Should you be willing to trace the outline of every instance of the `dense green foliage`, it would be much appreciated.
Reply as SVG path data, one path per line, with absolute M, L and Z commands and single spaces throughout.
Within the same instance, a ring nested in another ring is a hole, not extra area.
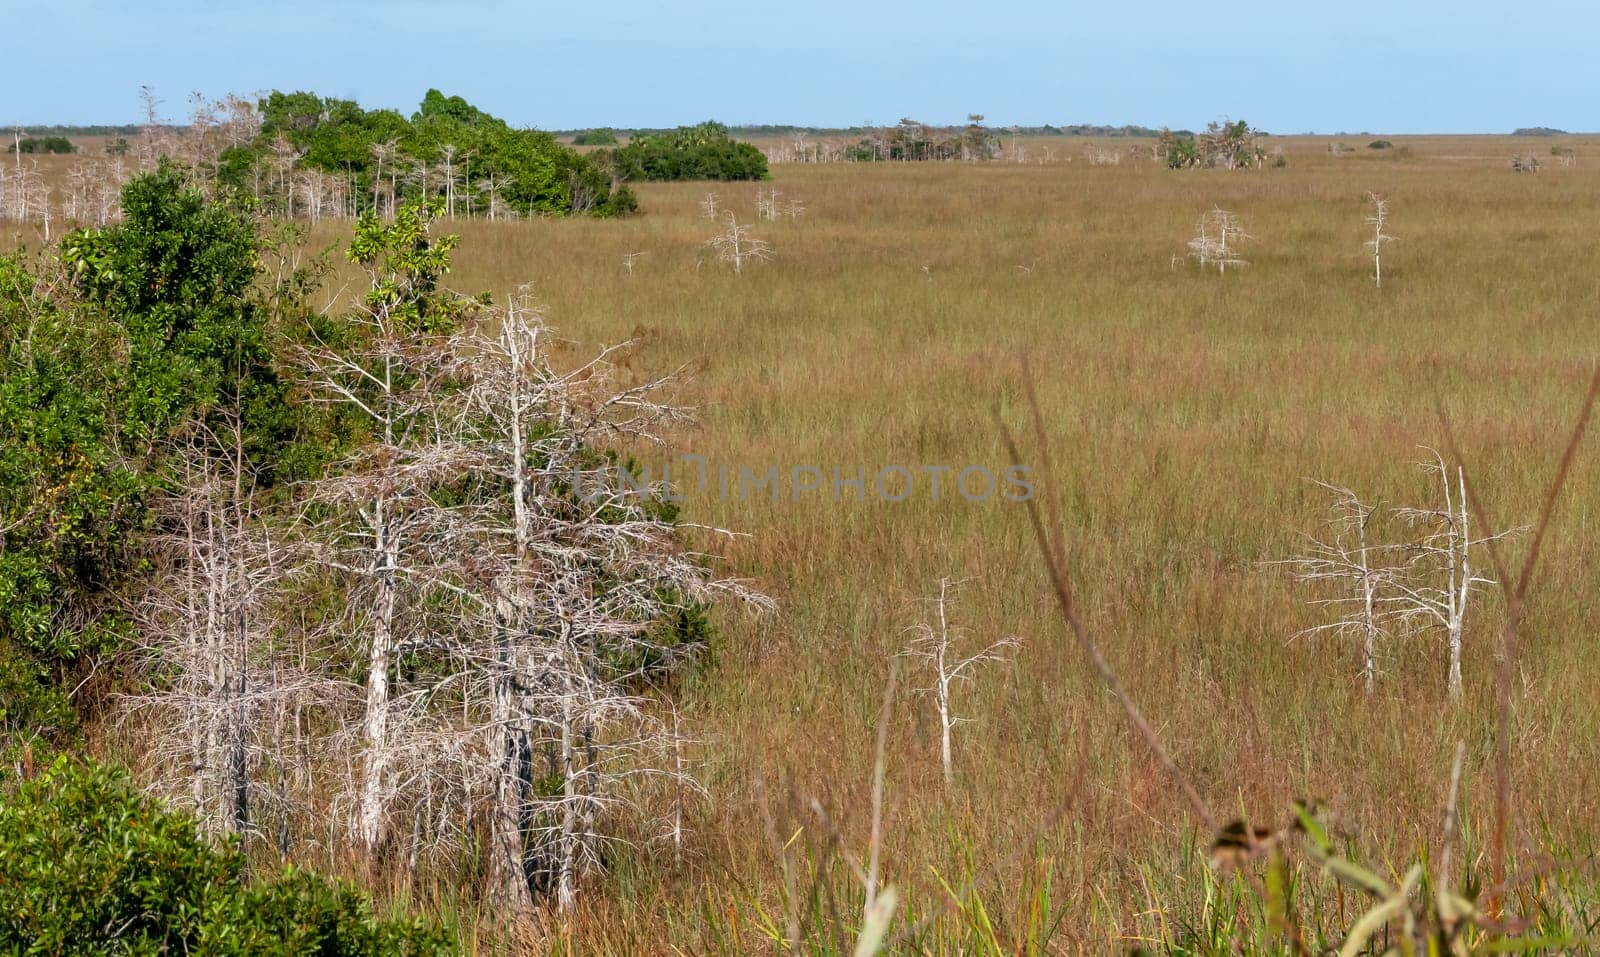
M 290 427 L 284 389 L 277 379 L 266 340 L 266 304 L 252 293 L 258 266 L 258 241 L 254 219 L 244 209 L 206 201 L 198 192 L 184 188 L 181 172 L 167 165 L 157 173 L 132 181 L 123 193 L 124 220 L 108 229 L 74 233 L 62 243 L 61 256 L 82 295 L 81 306 L 119 324 L 127 351 L 129 391 L 120 424 L 123 435 L 145 446 L 161 436 L 190 409 L 212 416 L 237 410 L 250 443 L 251 458 L 269 471 L 279 444 L 288 438 Z
M 446 937 L 420 923 L 376 920 L 367 901 L 351 888 L 291 867 L 270 881 L 245 883 L 246 863 L 235 849 L 216 850 L 198 833 L 192 819 L 166 811 L 153 800 L 138 793 L 119 771 L 61 761 L 37 779 L 25 781 L 0 799 L 0 951 L 19 954 L 92 954 L 323 955 L 327 957 L 419 957 L 453 952 Z
M 663 181 L 696 180 L 759 180 L 769 177 L 765 154 L 751 144 L 731 139 L 725 126 L 714 122 L 706 122 L 693 127 L 683 127 L 671 132 L 637 137 L 623 147 L 604 154 L 618 176 L 630 180 Z
M 574 145 L 583 146 L 605 146 L 616 145 L 619 141 L 616 135 L 612 130 L 605 128 L 582 131 L 575 135 L 572 141 Z
M 393 222 L 386 224 L 370 213 L 360 218 L 346 256 L 351 262 L 373 270 L 375 280 L 363 299 L 368 309 L 397 319 L 404 329 L 438 336 L 451 332 L 471 302 L 440 290 L 440 281 L 450 268 L 450 252 L 459 244 L 456 236 L 429 237 L 429 224 L 440 214 L 437 205 L 409 204 L 400 208 Z
M 63 688 L 77 684 L 84 655 L 115 646 L 123 630 L 115 617 L 102 614 L 108 592 L 127 560 L 127 539 L 142 524 L 142 478 L 127 466 L 116 435 L 124 380 L 116 361 L 120 339 L 110 327 L 63 313 L 37 289 L 38 281 L 19 261 L 0 259 L 0 428 L 0 732 L 58 738 L 75 725 Z
M 13 153 L 33 154 L 37 153 L 58 154 L 69 154 L 75 151 L 73 145 L 65 136 L 45 136 L 43 137 L 26 137 L 14 142 L 9 146 L 7 151 Z
M 354 101 L 301 92 L 273 92 L 259 102 L 262 130 L 251 144 L 224 151 L 219 161 L 219 176 L 240 188 L 269 189 L 274 183 L 270 170 L 280 140 L 301 155 L 300 165 L 345 179 L 358 209 L 372 209 L 386 190 L 395 206 L 401 201 L 447 197 L 468 213 L 487 208 L 489 191 L 520 215 L 580 212 L 609 216 L 634 211 L 637 201 L 627 189 L 613 189 L 611 179 L 595 163 L 546 132 L 515 128 L 460 98 L 429 89 L 418 110 L 408 118 L 393 110 L 366 110 Z M 282 203 L 285 196 L 265 196 Z
M 1175 169 L 1191 168 L 1201 165 L 1203 159 L 1197 139 L 1193 134 L 1173 133 L 1164 130 L 1158 139 L 1157 149 L 1160 158 L 1168 168 Z
M 261 482 L 271 483 L 295 461 L 296 418 L 269 345 L 267 298 L 255 287 L 261 249 L 253 220 L 245 210 L 208 201 L 185 185 L 179 170 L 168 166 L 130 183 L 123 193 L 124 220 L 107 229 L 78 231 L 63 238 L 52 263 L 0 259 L 0 646 L 0 730 L 9 744 L 24 736 L 59 744 L 76 724 L 66 692 L 79 686 L 96 659 L 116 650 L 129 635 L 122 585 L 142 568 L 141 537 L 149 526 L 148 500 L 164 485 L 163 462 L 195 434 L 236 430 Z M 47 295 L 40 271 L 64 271 L 66 280 Z

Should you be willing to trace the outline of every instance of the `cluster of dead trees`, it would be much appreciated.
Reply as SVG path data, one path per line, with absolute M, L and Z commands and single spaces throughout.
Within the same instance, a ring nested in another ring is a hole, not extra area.
M 16 150 L 11 164 L 0 164 L 0 220 L 19 222 L 37 221 L 41 223 L 47 239 L 51 228 L 52 208 L 50 191 L 40 171 L 37 158 L 24 163 L 22 151 Z M 19 143 L 22 135 L 20 129 L 15 135 Z
M 450 243 L 428 237 L 435 208 L 402 206 L 392 227 L 365 219 L 350 257 L 369 271 L 364 306 L 334 331 L 316 334 L 294 356 L 301 388 L 355 435 L 341 459 L 294 493 L 260 487 L 239 415 L 183 436 L 176 490 L 164 506 L 156 572 L 139 605 L 141 691 L 126 697 L 124 729 L 137 737 L 147 778 L 217 835 L 233 835 L 300 860 L 346 855 L 464 882 L 483 872 L 505 916 L 525 915 L 544 896 L 570 909 L 583 872 L 602 863 L 608 843 L 643 833 L 647 796 L 662 792 L 678 803 L 699 786 L 685 774 L 675 722 L 661 719 L 645 692 L 691 661 L 704 636 L 703 610 L 724 598 L 766 603 L 740 583 L 718 577 L 682 537 L 658 487 L 617 486 L 607 450 L 655 440 L 689 414 L 662 397 L 671 377 L 624 383 L 615 370 L 626 343 L 560 369 L 552 358 L 562 347 L 525 294 L 497 307 L 440 290 Z
M 195 184 L 214 191 L 219 160 L 226 150 L 249 143 L 260 131 L 260 121 L 252 103 L 235 95 L 212 101 L 198 93 L 191 95 L 189 124 L 181 128 L 163 122 L 159 114 L 160 102 L 148 86 L 140 90 L 144 121 L 138 134 L 130 139 L 117 138 L 109 142 L 101 155 L 73 157 L 62 182 L 53 189 L 40 171 L 37 158 L 24 163 L 19 149 L 10 169 L 0 168 L 0 219 L 38 224 L 46 242 L 57 227 L 104 226 L 121 218 L 120 201 L 122 188 L 136 176 L 154 171 L 165 158 L 189 168 Z M 13 140 L 20 145 L 24 131 L 13 130 Z
M 856 161 L 974 161 L 999 159 L 1003 154 L 1000 140 L 983 124 L 984 115 L 970 114 L 966 127 L 935 127 L 907 118 L 892 127 L 873 128 L 846 152 L 846 159 Z
M 1463 693 L 1462 659 L 1469 614 L 1478 586 L 1495 583 L 1480 574 L 1479 551 L 1497 539 L 1521 533 L 1517 528 L 1487 536 L 1474 532 L 1464 469 L 1449 465 L 1439 453 L 1428 450 L 1433 457 L 1420 465 L 1433 484 L 1438 497 L 1432 505 L 1387 507 L 1371 504 L 1346 487 L 1316 482 L 1330 496 L 1328 519 L 1320 533 L 1307 536 L 1305 552 L 1284 562 L 1298 579 L 1319 589 L 1313 604 L 1330 612 L 1331 620 L 1306 629 L 1301 635 L 1328 634 L 1357 641 L 1361 651 L 1360 678 L 1367 692 L 1373 692 L 1379 673 L 1380 641 L 1398 635 L 1438 635 L 1446 652 L 1446 687 L 1452 700 Z
M 770 163 L 827 163 L 844 162 L 848 158 L 849 144 L 842 140 L 813 137 L 805 131 L 797 131 L 786 139 L 761 147 Z
M 1174 269 L 1185 259 L 1192 260 L 1204 269 L 1215 267 L 1220 274 L 1225 274 L 1229 267 L 1241 267 L 1250 264 L 1240 254 L 1240 245 L 1255 238 L 1243 230 L 1238 214 L 1215 206 L 1201 215 L 1197 221 L 1194 236 L 1187 241 L 1188 252 L 1183 257 L 1173 256 L 1171 264 Z M 1389 200 L 1368 191 L 1367 198 L 1373 210 L 1363 221 L 1371 229 L 1370 238 L 1363 244 L 1372 257 L 1375 286 L 1381 289 L 1383 274 L 1383 250 L 1397 238 L 1389 232 Z
M 1199 218 L 1196 225 L 1196 235 L 1188 241 L 1188 257 L 1194 260 L 1203 268 L 1215 267 L 1220 274 L 1225 274 L 1229 266 L 1240 267 L 1249 263 L 1240 256 L 1239 248 L 1242 242 L 1253 238 L 1244 231 L 1236 214 L 1215 206 Z

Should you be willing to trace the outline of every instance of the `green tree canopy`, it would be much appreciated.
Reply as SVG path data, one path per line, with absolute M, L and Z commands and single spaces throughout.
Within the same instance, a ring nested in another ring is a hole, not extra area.
M 717 122 L 707 122 L 691 127 L 683 127 L 671 132 L 637 137 L 625 146 L 605 154 L 617 174 L 625 179 L 660 181 L 683 180 L 760 180 L 769 177 L 767 159 L 756 146 L 731 139 L 726 127 Z
M 451 196 L 466 210 L 488 208 L 490 193 L 521 215 L 579 213 L 614 215 L 634 211 L 637 202 L 629 190 L 613 187 L 611 179 L 595 162 L 541 131 L 516 128 L 458 97 L 431 88 L 409 119 L 392 110 L 365 110 L 354 101 L 323 97 L 307 92 L 272 92 L 258 103 L 263 128 L 253 144 L 226 152 L 220 163 L 222 175 L 236 185 L 259 184 L 262 178 L 253 174 L 271 162 L 278 142 L 288 142 L 305 167 L 345 177 L 363 209 L 375 206 L 374 193 L 387 187 L 396 194 L 394 203 Z

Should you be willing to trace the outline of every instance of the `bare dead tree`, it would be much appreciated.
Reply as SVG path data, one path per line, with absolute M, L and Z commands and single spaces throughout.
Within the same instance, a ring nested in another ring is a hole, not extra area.
M 111 174 L 102 178 L 100 189 L 95 199 L 95 207 L 100 226 L 105 226 L 115 217 L 121 216 L 120 193 L 128 175 L 123 159 L 116 156 L 105 165 Z
M 14 172 L 11 185 L 12 197 L 12 218 L 25 221 L 27 205 L 22 167 L 22 161 L 23 151 L 21 147 L 24 131 L 21 127 L 15 127 L 13 131 L 13 149 Z
M 776 220 L 780 213 L 780 201 L 781 193 L 775 187 L 765 190 L 758 190 L 756 196 L 756 203 L 757 215 L 759 219 Z
M 949 620 L 953 590 L 964 582 L 942 578 L 939 583 L 939 593 L 935 599 L 936 623 L 920 623 L 915 629 L 917 636 L 902 654 L 926 661 L 933 671 L 932 683 L 921 691 L 933 698 L 939 719 L 941 732 L 940 756 L 946 788 L 954 786 L 952 739 L 954 727 L 970 720 L 956 715 L 953 703 L 954 688 L 973 680 L 972 672 L 980 663 L 1005 661 L 1021 640 L 1015 636 L 1002 638 L 969 655 L 962 655 L 962 631 Z
M 1195 237 L 1188 241 L 1189 255 L 1203 267 L 1216 266 L 1220 274 L 1224 274 L 1229 266 L 1245 266 L 1249 263 L 1238 255 L 1238 247 L 1242 241 L 1254 238 L 1243 231 L 1236 214 L 1219 208 L 1214 208 L 1202 215 L 1197 224 Z
M 487 810 L 494 897 L 511 917 L 524 916 L 542 894 L 571 910 L 582 874 L 601 866 L 603 844 L 617 839 L 606 822 L 639 812 L 644 783 L 665 783 L 676 796 L 699 786 L 685 779 L 671 728 L 653 717 L 639 693 L 647 684 L 690 660 L 696 649 L 662 626 L 714 601 L 733 597 L 764 605 L 743 583 L 714 576 L 710 556 L 695 552 L 653 506 L 665 488 L 618 480 L 597 450 L 654 439 L 688 414 L 654 397 L 673 377 L 621 386 L 612 361 L 629 343 L 559 372 L 551 360 L 557 344 L 523 293 L 500 309 L 486 309 L 441 343 L 425 340 L 381 307 L 367 310 L 366 352 L 323 350 L 304 359 L 331 400 L 357 405 L 377 439 L 317 485 L 314 500 L 340 508 L 340 518 L 311 529 L 321 567 L 344 571 L 355 579 L 345 619 L 329 630 L 334 645 L 351 633 L 364 640 L 368 663 L 365 707 L 326 751 L 358 757 L 336 775 L 352 782 L 349 800 L 362 844 L 460 862 L 475 843 L 472 821 Z M 401 654 L 430 664 L 405 677 L 392 667 Z
M 170 139 L 160 117 L 160 101 L 151 87 L 147 85 L 140 88 L 140 99 L 144 117 L 144 124 L 135 145 L 134 155 L 137 168 L 142 172 L 155 169 L 161 157 L 171 152 Z
M 293 176 L 296 163 L 303 154 L 286 136 L 281 133 L 270 145 L 267 162 L 270 172 L 276 178 L 277 194 L 284 204 L 283 215 L 292 218 L 295 214 L 293 195 Z
M 515 212 L 504 200 L 505 181 L 491 173 L 477 181 L 477 190 L 485 199 L 485 213 L 490 221 L 515 217 Z
M 1122 153 L 1117 150 L 1091 145 L 1085 148 L 1084 155 L 1089 164 L 1093 166 L 1113 166 L 1121 164 Z
M 283 776 L 307 750 L 296 746 L 303 737 L 273 724 L 272 717 L 327 698 L 326 683 L 278 644 L 280 589 L 294 563 L 255 503 L 254 473 L 245 455 L 242 431 L 236 409 L 220 434 L 198 421 L 174 451 L 178 482 L 173 493 L 158 506 L 160 534 L 156 537 L 157 570 L 133 612 L 139 626 L 136 661 L 145 678 L 141 692 L 123 697 L 122 718 L 139 734 L 137 752 L 155 791 L 186 802 L 207 832 L 247 839 L 260 831 L 263 807 L 257 782 L 270 769 Z M 293 808 L 304 809 L 286 789 L 268 786 L 269 804 L 285 831 Z
M 703 244 L 716 252 L 718 260 L 732 265 L 736 274 L 741 274 L 745 265 L 750 262 L 770 259 L 772 255 L 770 244 L 752 236 L 753 227 L 739 224 L 733 214 L 728 213 L 726 229 Z
M 392 172 L 399 155 L 398 140 L 391 139 L 371 144 L 369 148 L 374 161 L 372 208 L 377 215 L 393 216 L 393 195 L 391 189 L 390 207 L 386 215 L 383 209 L 382 194 L 386 166 Z
M 330 549 L 323 561 L 356 576 L 361 583 L 351 600 L 359 610 L 354 618 L 367 651 L 365 706 L 361 720 L 363 764 L 356 776 L 355 830 L 366 850 L 375 852 L 385 835 L 385 812 L 395 793 L 392 719 L 396 710 L 390 681 L 398 648 L 416 639 L 415 622 L 407 619 L 407 597 L 413 587 L 433 517 L 429 496 L 438 483 L 459 474 L 461 464 L 454 449 L 437 441 L 435 416 L 441 377 L 449 361 L 448 339 L 421 328 L 407 307 L 417 293 L 414 275 L 390 276 L 375 265 L 368 268 L 373 294 L 352 318 L 351 344 L 336 349 L 320 343 L 300 352 L 302 367 L 322 400 L 341 404 L 366 421 L 372 440 L 316 485 L 311 497 L 334 507 L 334 517 L 312 532 Z
M 8 185 L 0 175 L 0 189 L 10 193 L 11 203 L 8 213 L 10 219 L 20 222 L 32 222 L 40 224 L 43 238 L 47 242 L 51 240 L 54 207 L 50 185 L 41 172 L 37 160 L 31 160 L 24 166 L 19 153 Z
M 1495 584 L 1495 580 L 1478 576 L 1473 569 L 1473 550 L 1522 531 L 1515 527 L 1489 536 L 1474 538 L 1470 526 L 1470 504 L 1466 494 L 1464 470 L 1459 466 L 1451 470 L 1436 450 L 1428 449 L 1434 460 L 1419 464 L 1425 473 L 1437 480 L 1441 496 L 1437 507 L 1395 509 L 1396 515 L 1423 533 L 1421 539 L 1400 546 L 1408 557 L 1407 575 L 1394 578 L 1400 620 L 1412 626 L 1434 625 L 1444 630 L 1448 653 L 1447 689 L 1452 699 L 1459 699 L 1463 691 L 1462 666 L 1463 639 L 1472 591 L 1478 584 Z
M 629 278 L 632 278 L 634 271 L 634 267 L 638 260 L 649 254 L 646 252 L 636 251 L 624 254 L 621 261 Z
M 708 557 L 684 550 L 676 529 L 653 513 L 648 502 L 666 491 L 618 482 L 592 450 L 660 438 L 661 430 L 686 420 L 687 412 L 655 398 L 671 377 L 628 387 L 618 385 L 611 358 L 628 346 L 613 347 L 571 370 L 558 372 L 550 360 L 556 342 L 525 292 L 455 337 L 453 375 L 464 387 L 447 430 L 484 494 L 457 511 L 443 548 L 472 557 L 462 592 L 473 595 L 479 624 L 454 639 L 454 659 L 475 664 L 463 687 L 484 689 L 485 697 L 466 713 L 482 715 L 477 731 L 497 756 L 492 784 L 496 887 L 511 907 L 526 907 L 534 889 L 550 891 L 564 911 L 574 906 L 578 876 L 599 864 L 603 812 L 630 804 L 620 784 L 636 777 L 668 780 L 676 793 L 687 786 L 671 729 L 649 717 L 631 687 L 681 664 L 694 649 L 676 647 L 656 626 L 684 609 L 726 597 L 765 604 L 742 583 L 712 576 Z M 541 754 L 559 793 L 535 794 L 532 767 Z M 542 886 L 529 888 L 530 870 Z
M 1373 227 L 1373 238 L 1366 242 L 1366 246 L 1373 254 L 1375 285 L 1380 288 L 1382 278 L 1381 257 L 1383 245 L 1395 239 L 1386 233 L 1388 202 L 1370 191 L 1367 196 L 1373 205 L 1373 212 L 1365 220 L 1366 224 Z
M 407 161 L 404 165 L 403 181 L 410 185 L 412 194 L 426 198 L 434 196 L 435 170 L 427 158 L 406 156 Z
M 455 219 L 458 199 L 464 184 L 470 182 L 470 161 L 471 151 L 464 151 L 453 144 L 446 143 L 441 147 L 439 155 L 442 168 L 442 187 L 446 214 L 450 219 Z
M 1314 483 L 1331 495 L 1327 537 L 1308 536 L 1303 554 L 1275 564 L 1289 565 L 1297 581 L 1329 588 L 1333 593 L 1328 597 L 1313 599 L 1313 604 L 1337 613 L 1338 619 L 1303 630 L 1296 637 L 1330 633 L 1337 637 L 1355 636 L 1362 642 L 1362 683 L 1368 695 L 1374 691 L 1378 640 L 1386 633 L 1389 621 L 1398 614 L 1389 590 L 1401 570 L 1385 563 L 1384 556 L 1391 550 L 1373 542 L 1370 525 L 1379 507 L 1364 503 L 1356 493 L 1345 487 L 1318 481 Z
M 214 174 L 216 160 L 226 145 L 220 130 L 223 119 L 223 103 L 210 100 L 201 92 L 195 91 L 189 95 L 190 112 L 188 128 L 174 140 L 174 148 L 191 170 L 191 176 L 198 187 L 208 190 L 212 184 L 209 178 Z
M 704 194 L 699 206 L 705 219 L 715 221 L 718 217 L 719 208 L 718 203 L 718 194 L 714 192 Z

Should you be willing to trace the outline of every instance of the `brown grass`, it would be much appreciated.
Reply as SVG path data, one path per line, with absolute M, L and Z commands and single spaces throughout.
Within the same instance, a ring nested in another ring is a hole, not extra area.
M 725 467 L 1006 465 L 991 409 L 1027 432 L 1019 360 L 1032 363 L 1055 462 L 1079 608 L 1133 699 L 1217 813 L 1278 816 L 1295 796 L 1315 795 L 1393 854 L 1436 832 L 1457 738 L 1468 741 L 1462 830 L 1487 827 L 1499 597 L 1486 588 L 1466 639 L 1466 705 L 1447 702 L 1442 641 L 1406 638 L 1383 646 L 1378 694 L 1362 696 L 1356 647 L 1288 637 L 1316 620 L 1302 589 L 1259 563 L 1290 555 L 1323 506 L 1305 476 L 1347 484 L 1372 501 L 1415 501 L 1429 492 L 1413 461 L 1444 441 L 1436 406 L 1447 410 L 1485 507 L 1504 525 L 1532 522 L 1595 360 L 1600 313 L 1600 144 L 1576 139 L 1577 165 L 1516 176 L 1508 157 L 1551 143 L 1493 138 L 1395 139 L 1412 157 L 1365 150 L 1366 137 L 1345 137 L 1355 154 L 1329 157 L 1324 139 L 1287 139 L 1290 168 L 1241 173 L 1165 171 L 1148 164 L 778 166 L 774 185 L 807 205 L 805 218 L 759 225 L 777 256 L 735 277 L 700 248 L 715 230 L 695 205 L 711 189 L 743 220 L 754 219 L 755 184 L 639 186 L 644 215 L 624 221 L 465 222 L 454 286 L 503 292 L 531 279 L 560 333 L 590 344 L 641 333 L 640 372 L 691 364 L 698 372 L 681 397 L 701 408 L 702 424 L 666 454 L 700 454 Z M 685 724 L 700 736 L 710 800 L 698 805 L 686 860 L 623 858 L 578 933 L 603 951 L 620 938 L 704 950 L 702 909 L 772 899 L 781 881 L 755 798 L 756 781 L 786 781 L 820 798 L 859 857 L 868 843 L 874 736 L 889 663 L 940 576 L 974 578 L 960 612 L 976 633 L 1023 635 L 1014 664 L 991 669 L 965 694 L 955 796 L 941 787 L 936 723 L 921 700 L 898 707 L 890 733 L 883 864 L 886 879 L 937 900 L 928 868 L 951 874 L 971 852 L 989 893 L 1002 901 L 1042 855 L 1052 857 L 1071 940 L 1094 942 L 1137 925 L 1148 906 L 1140 874 L 1178 870 L 1190 811 L 1090 672 L 1058 617 L 1020 505 L 915 495 L 906 502 L 724 500 L 690 484 L 685 518 L 751 533 L 728 549 L 729 563 L 781 600 L 767 619 L 725 618 L 715 662 L 680 692 Z M 1525 618 L 1514 715 L 1517 835 L 1544 824 L 1572 845 L 1592 846 L 1600 757 L 1596 749 L 1600 571 L 1594 546 L 1600 478 L 1592 448 L 1576 460 Z M 1212 204 L 1237 212 L 1252 235 L 1247 267 L 1224 277 L 1169 263 Z M 1362 218 L 1368 190 L 1390 199 L 1395 243 L 1386 251 L 1384 289 L 1373 289 Z M 621 256 L 644 250 L 629 279 Z

